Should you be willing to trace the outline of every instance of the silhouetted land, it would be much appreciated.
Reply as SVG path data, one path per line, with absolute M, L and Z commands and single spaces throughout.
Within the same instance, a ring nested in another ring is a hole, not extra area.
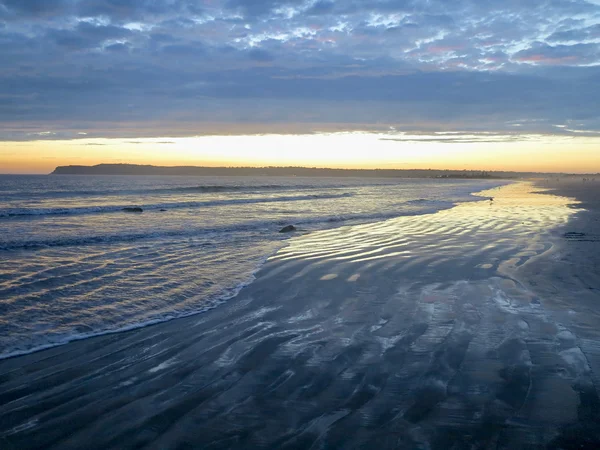
M 380 177 L 387 178 L 391 177 L 416 178 L 466 178 L 470 179 L 517 178 L 536 176 L 542 175 L 537 173 L 513 172 L 492 172 L 477 170 L 464 170 L 460 171 L 450 170 L 415 169 L 406 170 L 398 169 L 340 169 L 308 167 L 216 167 L 182 166 L 171 167 L 147 165 L 123 164 L 100 164 L 93 166 L 70 165 L 57 167 L 52 174 L 59 175 L 167 175 L 194 176 L 292 176 L 351 177 Z

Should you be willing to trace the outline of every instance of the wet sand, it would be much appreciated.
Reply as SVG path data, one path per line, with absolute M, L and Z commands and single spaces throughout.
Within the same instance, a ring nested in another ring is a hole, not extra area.
M 48 448 L 205 448 L 252 448 L 561 449 L 600 448 L 600 403 L 597 391 L 600 381 L 600 284 L 598 266 L 598 200 L 593 201 L 595 185 L 583 188 L 587 195 L 561 187 L 551 195 L 528 183 L 518 183 L 484 193 L 496 200 L 465 204 L 432 215 L 398 218 L 374 224 L 346 227 L 295 237 L 261 269 L 255 282 L 226 304 L 207 313 L 128 332 L 94 338 L 0 362 L 0 449 Z M 563 195 L 575 195 L 585 203 L 581 205 Z

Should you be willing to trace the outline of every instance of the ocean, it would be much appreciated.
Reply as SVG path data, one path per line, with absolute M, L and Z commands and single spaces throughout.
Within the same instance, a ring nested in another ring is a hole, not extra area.
M 429 214 L 463 202 L 482 201 L 474 193 L 507 183 L 495 180 L 233 177 L 51 176 L 6 176 L 0 178 L 0 358 L 22 354 L 101 334 L 123 331 L 207 311 L 229 300 L 252 281 L 254 274 L 268 258 L 285 245 L 290 236 L 331 228 L 380 221 L 394 217 Z M 278 230 L 290 223 L 298 228 L 297 233 L 283 234 Z M 143 212 L 128 212 L 125 208 L 141 208 Z

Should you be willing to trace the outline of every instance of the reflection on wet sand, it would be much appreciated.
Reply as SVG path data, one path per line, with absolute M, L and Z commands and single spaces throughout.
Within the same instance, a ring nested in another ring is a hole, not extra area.
M 539 294 L 531 285 L 555 282 L 533 269 L 555 253 L 557 226 L 566 224 L 573 211 L 567 198 L 535 193 L 531 184 L 519 183 L 482 193 L 484 200 L 426 216 L 404 217 L 374 224 L 340 228 L 297 237 L 266 264 L 255 282 L 229 303 L 208 313 L 117 335 L 95 338 L 0 363 L 0 443 L 7 448 L 389 448 L 430 449 L 495 448 L 499 449 L 578 448 L 593 439 L 599 404 L 594 369 L 600 350 L 587 325 L 600 323 L 596 314 L 584 309 L 557 283 L 552 299 Z

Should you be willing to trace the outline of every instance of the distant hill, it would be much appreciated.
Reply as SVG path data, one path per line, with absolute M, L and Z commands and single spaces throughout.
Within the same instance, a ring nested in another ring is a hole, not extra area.
M 146 176 L 155 175 L 204 176 L 295 176 L 310 177 L 314 176 L 327 177 L 378 177 L 387 178 L 391 177 L 430 178 L 455 178 L 480 179 L 503 178 L 514 178 L 539 175 L 531 173 L 501 172 L 492 172 L 469 170 L 460 171 L 446 170 L 434 170 L 412 169 L 408 170 L 394 169 L 344 169 L 293 167 L 217 167 L 177 166 L 173 167 L 146 165 L 124 164 L 101 164 L 92 166 L 71 165 L 57 167 L 51 175 L 142 175 Z

